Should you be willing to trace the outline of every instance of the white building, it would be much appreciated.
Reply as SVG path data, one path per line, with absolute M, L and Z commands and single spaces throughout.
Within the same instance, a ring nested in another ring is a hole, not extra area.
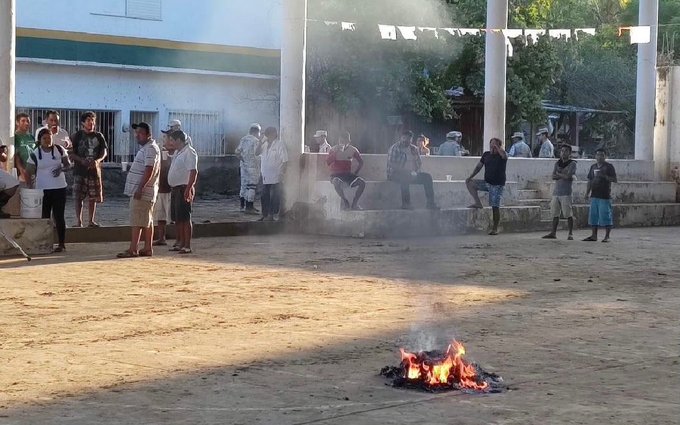
M 157 137 L 170 119 L 180 119 L 200 153 L 205 156 L 223 156 L 227 151 L 227 140 L 232 142 L 247 132 L 249 123 L 256 121 L 266 125 L 278 125 L 281 21 L 281 0 L 203 0 L 194 2 L 183 0 L 17 0 L 17 36 L 16 99 L 17 111 L 30 113 L 37 128 L 46 109 L 58 109 L 62 116 L 62 126 L 72 133 L 78 129 L 79 113 L 86 109 L 98 112 L 100 130 L 107 136 L 111 147 L 110 160 L 120 161 L 135 153 L 128 125 L 143 119 L 153 125 Z

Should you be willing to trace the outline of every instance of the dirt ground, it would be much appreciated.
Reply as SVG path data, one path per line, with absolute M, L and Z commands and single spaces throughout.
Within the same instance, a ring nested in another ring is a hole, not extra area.
M 123 244 L 71 245 L 67 255 L 33 260 L 0 260 L 0 424 L 573 424 L 679 424 L 680 412 L 680 267 L 677 260 L 679 228 L 615 231 L 613 244 L 539 240 L 540 235 L 530 234 L 383 241 L 292 236 L 203 239 L 196 242 L 197 255 L 179 258 L 159 250 L 153 259 L 111 260 L 112 254 L 125 248 Z M 442 348 L 454 336 L 466 344 L 469 358 L 504 377 L 511 390 L 501 394 L 476 395 L 457 392 L 438 394 L 393 389 L 377 374 L 382 366 L 398 363 L 398 348 Z

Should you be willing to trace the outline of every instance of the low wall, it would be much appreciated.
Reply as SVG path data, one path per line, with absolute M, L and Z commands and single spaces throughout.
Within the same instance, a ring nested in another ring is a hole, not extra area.
M 464 180 L 470 175 L 479 161 L 480 157 L 449 157 L 429 156 L 423 158 L 423 171 L 432 174 L 435 180 L 445 180 L 447 175 L 452 175 L 454 180 Z M 521 188 L 531 181 L 537 181 L 550 180 L 556 159 L 538 159 L 510 158 L 507 167 L 507 180 L 519 183 Z M 610 160 L 616 168 L 619 179 L 627 181 L 655 181 L 654 163 L 650 161 L 624 160 Z M 325 162 L 326 154 L 304 154 L 302 158 L 303 171 L 306 179 L 311 180 L 327 180 L 329 176 L 329 171 Z M 360 173 L 367 181 L 382 181 L 386 179 L 386 169 L 387 155 L 368 154 L 363 156 L 364 166 Z M 584 180 L 590 167 L 596 161 L 585 159 L 578 160 L 577 175 L 579 179 Z

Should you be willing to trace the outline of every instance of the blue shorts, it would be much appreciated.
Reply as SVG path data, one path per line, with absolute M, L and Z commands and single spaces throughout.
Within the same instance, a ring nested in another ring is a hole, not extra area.
M 611 199 L 592 198 L 591 201 L 589 217 L 589 225 L 592 227 L 613 227 L 613 208 Z
M 489 204 L 491 207 L 500 208 L 503 196 L 504 190 L 504 186 L 498 185 L 489 185 L 486 181 L 482 180 L 474 180 L 475 186 L 478 191 L 488 192 L 489 200 Z

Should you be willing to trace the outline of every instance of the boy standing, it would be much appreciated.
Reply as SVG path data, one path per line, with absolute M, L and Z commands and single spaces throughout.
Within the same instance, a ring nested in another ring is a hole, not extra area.
M 592 195 L 589 217 L 589 224 L 592 228 L 592 235 L 583 241 L 593 242 L 598 240 L 598 229 L 603 227 L 606 231 L 605 238 L 601 241 L 605 243 L 610 242 L 610 233 L 613 226 L 613 210 L 611 198 L 611 184 L 617 182 L 617 176 L 614 166 L 606 161 L 606 153 L 604 149 L 598 149 L 596 152 L 596 163 L 590 169 L 588 176 L 588 185 L 586 195 L 586 199 Z

